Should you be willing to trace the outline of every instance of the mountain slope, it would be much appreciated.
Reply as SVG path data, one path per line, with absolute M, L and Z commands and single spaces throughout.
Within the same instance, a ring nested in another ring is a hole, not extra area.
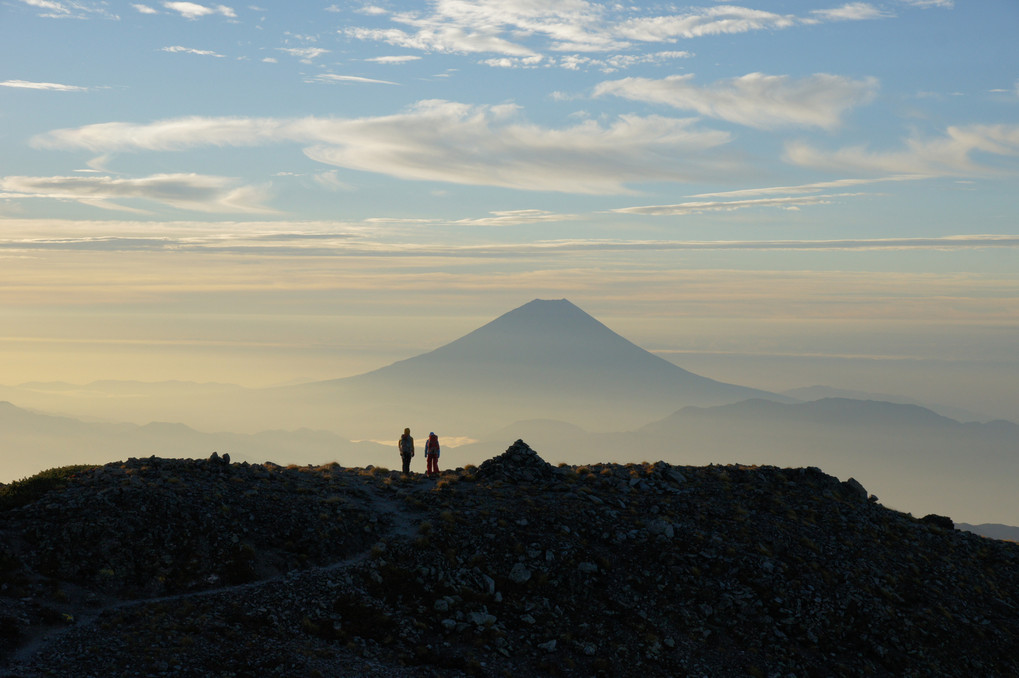
M 435 479 L 364 469 L 259 466 L 161 459 L 130 460 L 66 477 L 40 499 L 0 503 L 0 551 L 7 585 L 0 593 L 0 672 L 14 676 L 350 676 L 385 677 L 549 676 L 615 678 L 790 676 L 1013 676 L 1019 674 L 1019 546 L 954 530 L 943 518 L 916 519 L 867 500 L 867 490 L 814 469 L 650 464 L 553 467 L 520 440 L 499 456 Z
M 599 430 L 636 426 L 661 417 L 682 406 L 728 403 L 754 397 L 789 401 L 785 396 L 716 381 L 690 372 L 635 345 L 565 299 L 559 300 L 534 300 L 437 349 L 355 377 L 322 382 L 289 389 L 305 403 L 332 397 L 361 414 L 362 421 L 387 414 L 437 422 L 424 424 L 429 428 L 448 427 L 483 432 L 517 419 L 552 418 Z M 399 422 L 391 422 L 388 430 L 396 429 Z
M 535 391 L 551 387 L 560 392 L 588 393 L 593 388 L 620 398 L 648 392 L 683 394 L 695 399 L 734 400 L 770 394 L 757 390 L 726 384 L 696 375 L 633 344 L 567 300 L 542 300 L 536 299 L 433 351 L 353 378 L 355 383 L 370 383 L 376 380 L 394 384 L 409 383 L 424 387 L 445 382 L 460 385 L 478 383 L 490 388 L 515 387 Z

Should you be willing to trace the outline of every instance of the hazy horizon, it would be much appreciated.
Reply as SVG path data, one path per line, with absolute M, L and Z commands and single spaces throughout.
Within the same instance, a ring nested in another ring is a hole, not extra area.
M 1019 422 L 1019 354 L 1012 360 L 979 351 L 954 358 L 949 354 L 920 356 L 906 354 L 862 355 L 724 352 L 699 351 L 694 348 L 652 348 L 676 339 L 666 329 L 684 324 L 685 318 L 626 319 L 598 317 L 612 329 L 655 354 L 693 373 L 720 381 L 778 393 L 815 386 L 909 399 L 927 406 L 953 407 L 973 413 L 973 420 L 1005 419 Z M 161 348 L 146 345 L 138 358 L 122 361 L 102 350 L 103 357 L 130 364 L 126 369 L 95 358 L 70 370 L 53 361 L 46 370 L 21 365 L 15 358 L 0 385 L 14 387 L 29 383 L 59 382 L 81 386 L 105 380 L 146 382 L 177 381 L 232 384 L 247 388 L 263 388 L 353 377 L 434 350 L 512 309 L 502 308 L 480 317 L 334 318 L 346 323 L 346 333 L 379 332 L 362 346 L 302 351 L 281 348 L 273 358 L 287 366 L 281 373 L 265 366 L 264 348 L 236 351 L 231 365 L 209 364 L 222 360 L 222 351 L 212 347 L 212 355 L 196 361 L 183 356 L 167 360 L 167 369 L 153 370 L 129 366 Z M 398 326 L 409 320 L 421 333 L 405 339 L 406 345 L 380 349 L 367 344 L 383 344 Z M 696 337 L 693 341 L 738 343 L 740 336 Z M 774 324 L 770 323 L 773 334 L 761 340 L 777 344 L 781 335 L 774 334 Z M 69 359 L 78 359 L 87 349 L 68 352 Z M 721 325 L 736 326 L 735 320 L 723 320 Z M 55 349 L 43 344 L 44 355 Z M 21 373 L 22 379 L 10 378 Z
M 83 393 L 64 400 L 16 386 L 31 382 L 166 381 L 236 384 L 250 389 L 352 377 L 433 351 L 532 299 L 568 299 L 621 336 L 698 376 L 775 393 L 814 386 L 905 398 L 986 419 L 1019 420 L 1019 72 L 1019 4 L 1013 1 L 895 0 L 829 3 L 769 0 L 733 4 L 623 5 L 589 0 L 291 4 L 263 6 L 212 3 L 7 0 L 0 23 L 0 337 L 0 390 L 15 406 L 137 423 L 170 418 L 200 429 L 248 434 L 262 422 L 301 425 L 300 412 L 245 411 L 228 394 L 197 404 Z M 310 424 L 331 424 L 324 406 Z M 392 413 L 394 431 L 410 414 Z M 465 426 L 443 434 L 470 438 Z

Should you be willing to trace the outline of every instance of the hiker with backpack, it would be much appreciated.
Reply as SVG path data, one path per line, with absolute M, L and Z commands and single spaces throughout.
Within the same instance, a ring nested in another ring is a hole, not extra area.
M 415 455 L 414 446 L 414 441 L 410 434 L 410 429 L 406 428 L 398 443 L 398 447 L 401 456 L 404 474 L 409 474 L 411 459 Z
M 426 476 L 439 475 L 438 460 L 440 453 L 440 447 L 438 439 L 435 433 L 431 431 L 425 445 L 426 463 L 427 465 Z

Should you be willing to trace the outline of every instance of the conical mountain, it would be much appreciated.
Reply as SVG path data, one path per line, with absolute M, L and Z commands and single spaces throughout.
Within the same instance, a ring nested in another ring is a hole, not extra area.
M 435 350 L 354 378 L 358 382 L 382 381 L 420 386 L 439 384 L 472 390 L 488 388 L 523 388 L 531 398 L 538 392 L 573 393 L 616 399 L 653 392 L 663 395 L 669 393 L 686 395 L 698 401 L 727 402 L 761 396 L 763 392 L 722 383 L 691 373 L 645 350 L 616 333 L 569 301 L 536 299 Z
M 561 419 L 595 430 L 637 426 L 665 416 L 683 406 L 724 404 L 757 397 L 789 400 L 782 396 L 708 379 L 690 372 L 643 349 L 613 331 L 569 301 L 536 299 L 437 349 L 358 376 L 311 385 L 322 395 L 335 388 L 359 398 L 356 408 L 366 417 L 395 409 L 434 421 L 457 422 L 453 425 L 483 432 L 515 420 L 539 417 Z

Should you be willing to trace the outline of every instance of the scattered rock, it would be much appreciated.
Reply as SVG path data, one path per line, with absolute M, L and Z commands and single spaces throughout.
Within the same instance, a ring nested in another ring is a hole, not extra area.
M 531 571 L 522 563 L 517 562 L 511 569 L 509 575 L 510 580 L 518 584 L 526 583 L 531 577 Z
M 920 519 L 923 523 L 947 530 L 955 530 L 955 523 L 948 517 L 935 514 L 929 514 Z
M 847 481 L 844 482 L 845 487 L 850 491 L 852 495 L 866 501 L 868 497 L 868 493 L 861 483 L 854 478 L 850 477 Z
M 658 678 L 668 676 L 1019 676 L 1019 545 L 950 529 L 951 520 L 937 515 L 918 519 L 880 506 L 855 479 L 843 483 L 819 470 L 737 466 L 673 467 L 665 463 L 552 467 L 520 440 L 505 452 L 473 469 L 446 470 L 441 484 L 380 469 L 232 464 L 208 460 L 136 459 L 83 472 L 33 501 L 0 510 L 0 674 L 29 678 L 48 676 L 234 676 L 353 675 L 375 677 L 541 675 Z

